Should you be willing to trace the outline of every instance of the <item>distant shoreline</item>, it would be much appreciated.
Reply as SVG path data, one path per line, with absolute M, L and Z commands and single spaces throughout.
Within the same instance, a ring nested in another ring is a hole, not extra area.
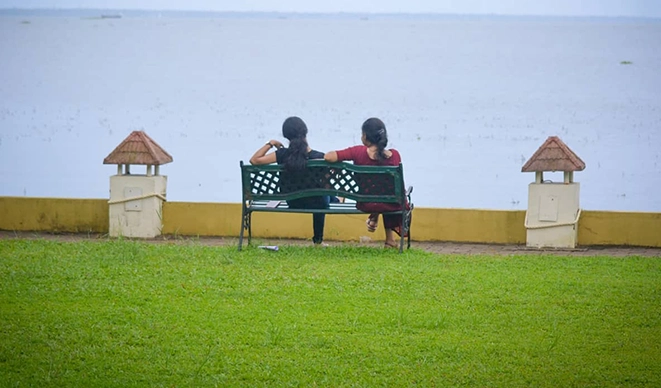
M 661 22 L 661 18 L 655 17 L 640 17 L 580 16 L 519 15 L 491 14 L 451 14 L 429 13 L 358 13 L 344 12 L 330 13 L 286 12 L 200 11 L 176 10 L 98 9 L 59 9 L 36 8 L 32 9 L 22 8 L 0 8 L 0 17 L 62 17 L 101 18 L 111 15 L 119 15 L 123 18 L 213 18 L 248 19 L 315 19 L 366 20 L 390 20 L 394 19 L 407 20 L 457 20 L 470 21 L 491 20 L 514 21 L 557 21 L 562 20 L 596 22 L 604 21 Z

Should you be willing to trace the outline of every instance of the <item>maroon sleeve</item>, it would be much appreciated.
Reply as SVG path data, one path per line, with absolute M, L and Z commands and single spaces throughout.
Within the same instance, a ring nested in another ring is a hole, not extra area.
M 356 148 L 358 148 L 361 146 L 355 146 L 344 149 L 336 151 L 338 159 L 338 161 L 342 161 L 349 160 L 354 161 L 355 159 L 355 154 Z
M 396 149 L 391 149 L 392 155 L 393 153 L 391 160 L 392 165 L 397 166 L 401 163 L 401 156 L 399 153 Z

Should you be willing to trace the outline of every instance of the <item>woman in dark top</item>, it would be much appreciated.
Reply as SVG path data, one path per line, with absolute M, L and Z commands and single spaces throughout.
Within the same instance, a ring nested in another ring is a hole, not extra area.
M 363 123 L 361 140 L 363 144 L 336 151 L 331 151 L 325 154 L 324 160 L 331 162 L 350 160 L 359 165 L 398 166 L 401 162 L 401 157 L 397 149 L 386 149 L 388 141 L 385 125 L 379 118 L 370 118 Z M 399 204 L 381 203 L 371 203 L 359 202 L 356 207 L 360 210 L 370 214 L 366 222 L 368 231 L 373 233 L 377 228 L 379 212 L 398 211 L 402 209 Z M 385 231 L 385 247 L 398 247 L 393 232 L 401 235 L 401 217 L 397 215 L 383 215 Z
M 284 122 L 282 128 L 283 136 L 289 140 L 289 147 L 285 148 L 282 143 L 272 139 L 254 153 L 249 162 L 254 165 L 259 165 L 275 163 L 283 165 L 285 170 L 282 177 L 281 188 L 286 187 L 285 174 L 304 174 L 308 159 L 324 159 L 324 153 L 311 149 L 306 141 L 307 127 L 303 120 L 298 117 L 289 117 Z M 321 209 L 327 208 L 330 200 L 328 196 L 302 198 L 294 200 L 288 200 L 287 203 L 290 208 Z M 325 219 L 325 214 L 316 212 L 313 216 L 313 243 L 322 245 Z M 268 153 L 273 147 L 277 151 Z

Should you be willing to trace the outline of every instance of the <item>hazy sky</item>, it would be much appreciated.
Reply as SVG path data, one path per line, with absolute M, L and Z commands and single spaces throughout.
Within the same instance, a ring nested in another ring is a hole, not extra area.
M 661 17 L 661 0 L 328 0 L 324 1 L 306 0 L 0 0 L 0 8 L 86 8 L 186 10 L 240 11 L 322 12 L 413 13 L 431 13 L 529 15 L 605 16 Z
M 95 8 L 118 9 L 202 10 L 219 11 L 269 11 L 292 12 L 322 12 L 415 13 L 495 14 L 508 15 L 556 15 L 579 16 L 622 16 L 661 17 L 661 0 L 328 0 L 322 1 L 306 0 L 133 0 L 0 0 L 0 8 Z

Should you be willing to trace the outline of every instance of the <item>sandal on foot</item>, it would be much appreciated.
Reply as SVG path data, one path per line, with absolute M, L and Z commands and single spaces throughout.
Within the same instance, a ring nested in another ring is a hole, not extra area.
M 402 235 L 402 231 L 400 226 L 397 226 L 391 229 L 401 237 Z M 404 235 L 404 237 L 408 237 L 408 233 L 407 231 Z
M 384 248 L 389 249 L 389 248 L 393 248 L 397 249 L 399 248 L 399 244 L 395 243 L 397 242 L 390 243 L 386 241 L 384 244 Z
M 366 222 L 367 230 L 367 231 L 372 233 L 375 232 L 378 225 L 378 219 L 376 219 L 368 218 Z

